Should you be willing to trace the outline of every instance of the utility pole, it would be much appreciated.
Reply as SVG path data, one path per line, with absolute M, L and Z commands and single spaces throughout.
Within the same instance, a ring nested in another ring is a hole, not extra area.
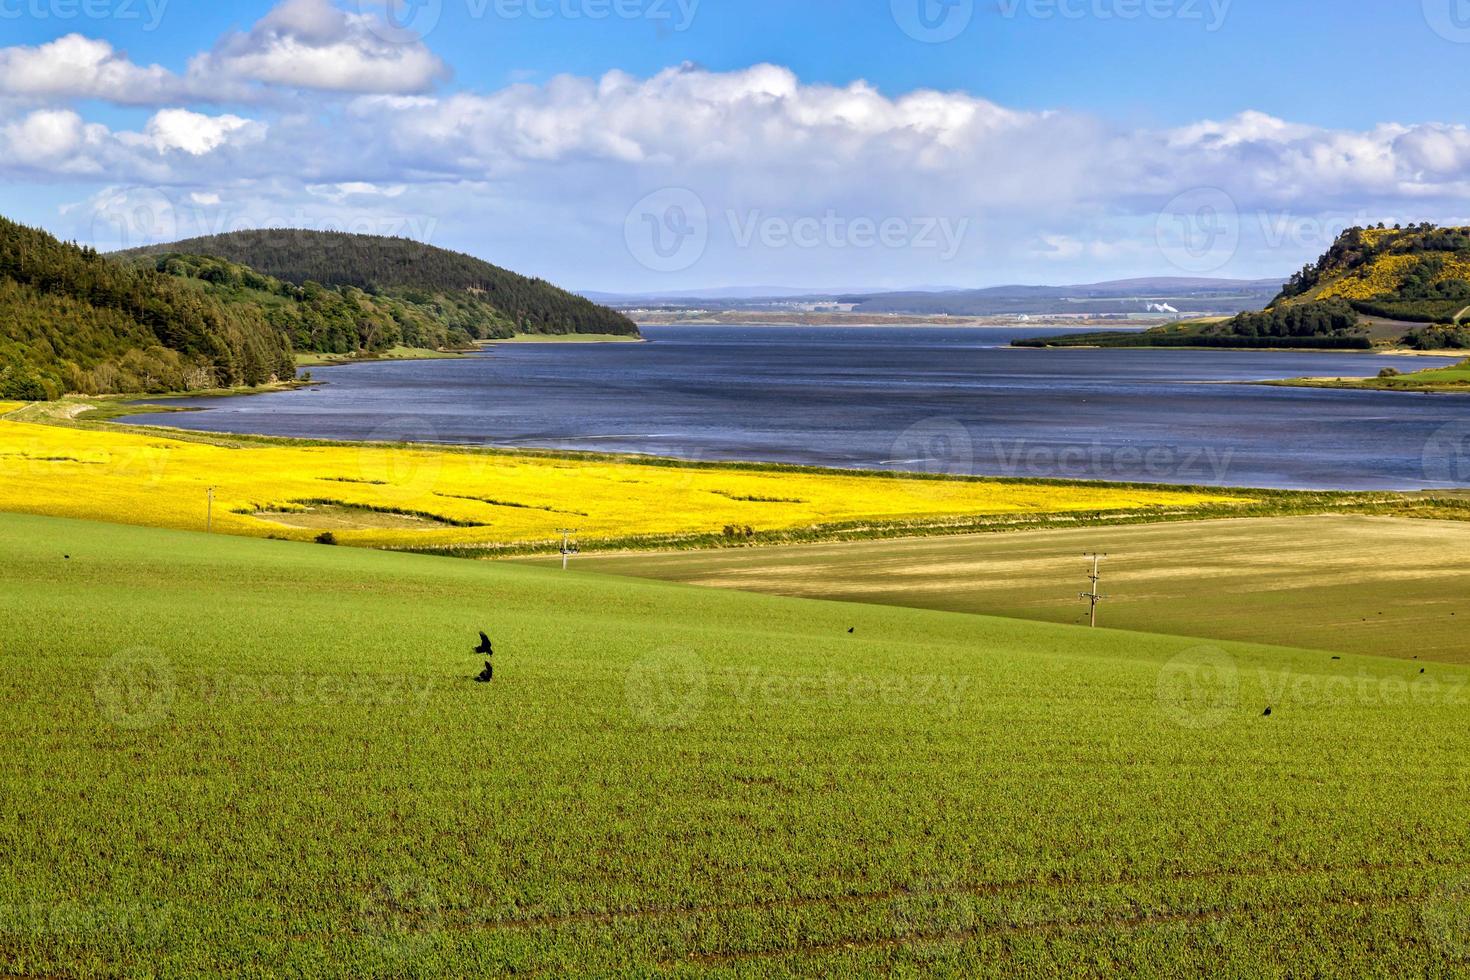
M 207 510 L 206 533 L 212 533 L 212 510 L 214 501 L 215 491 L 214 487 L 207 488 Z
M 1097 627 L 1097 607 L 1106 597 L 1100 593 L 1099 587 L 1101 578 L 1100 571 L 1100 561 L 1108 556 L 1104 553 L 1088 553 L 1083 556 L 1092 559 L 1093 565 L 1090 579 L 1092 586 L 1091 590 L 1080 594 L 1080 598 L 1090 601 L 1090 622 L 1092 629 Z
M 558 529 L 563 537 L 561 550 L 562 560 L 562 570 L 567 571 L 569 567 L 569 561 L 570 557 L 579 553 L 579 548 L 573 539 L 574 535 L 578 533 L 577 529 Z

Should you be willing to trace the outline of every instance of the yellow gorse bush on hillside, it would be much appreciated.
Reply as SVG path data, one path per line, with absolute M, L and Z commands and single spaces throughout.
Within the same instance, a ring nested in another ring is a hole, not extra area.
M 720 534 L 726 525 L 775 532 L 853 521 L 918 522 L 961 516 L 1041 514 L 1244 503 L 1248 499 L 1227 494 L 1130 487 L 1045 485 L 1011 481 L 975 482 L 731 468 L 688 467 L 636 461 L 366 445 L 303 445 L 279 441 L 197 437 L 30 422 L 11 417 L 0 418 L 0 510 L 201 531 L 206 526 L 207 492 L 214 487 L 213 530 L 232 534 L 310 540 L 328 529 L 344 544 L 384 547 L 508 546 L 557 540 L 560 527 L 578 527 L 585 543 L 647 536 Z M 0 404 L 0 415 L 21 407 Z

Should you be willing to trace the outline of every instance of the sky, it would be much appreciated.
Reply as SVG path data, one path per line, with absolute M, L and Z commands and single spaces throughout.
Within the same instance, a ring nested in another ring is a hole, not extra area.
M 576 289 L 626 293 L 771 286 L 833 290 L 1078 283 L 1138 276 L 1283 278 L 1320 254 L 1345 227 L 1375 222 L 1470 223 L 1470 137 L 1463 94 L 1470 90 L 1470 0 L 861 0 L 0 0 L 0 214 L 106 250 L 244 228 L 289 226 L 414 237 Z

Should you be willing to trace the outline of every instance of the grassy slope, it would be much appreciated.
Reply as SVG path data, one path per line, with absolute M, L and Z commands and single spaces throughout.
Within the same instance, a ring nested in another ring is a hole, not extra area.
M 928 608 L 1069 623 L 1085 622 L 1086 606 L 1076 596 L 1086 587 L 1084 551 L 1107 551 L 1103 621 L 1119 628 L 1257 642 L 1272 642 L 1366 654 L 1470 663 L 1470 607 L 1465 604 L 1465 583 L 1470 575 L 1470 527 L 1463 523 L 1356 516 L 1321 516 L 1068 530 L 720 552 L 584 558 L 581 567 L 614 573 L 781 594 Z
M 1193 654 L 1188 640 L 905 610 L 796 601 L 478 563 L 25 517 L 0 516 L 0 779 L 7 805 L 0 809 L 0 972 L 188 975 L 242 970 L 363 976 L 591 972 L 770 975 L 892 970 L 912 975 L 1177 973 L 1445 975 L 1466 964 L 1470 781 L 1462 670 L 1434 665 L 1423 679 L 1398 662 L 1232 645 Z M 496 685 L 474 686 L 470 638 L 486 625 L 500 648 Z
M 1268 381 L 1262 383 L 1276 386 L 1360 389 L 1390 391 L 1459 393 L 1470 393 L 1470 359 L 1449 367 L 1427 369 L 1386 378 L 1302 378 L 1278 381 Z

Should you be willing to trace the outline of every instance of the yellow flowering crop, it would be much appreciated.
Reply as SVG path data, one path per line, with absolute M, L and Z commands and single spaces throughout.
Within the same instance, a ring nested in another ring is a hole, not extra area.
M 952 481 L 729 468 L 686 467 L 618 459 L 570 458 L 434 448 L 292 444 L 282 441 L 199 438 L 28 422 L 11 416 L 0 418 L 0 510 L 184 529 L 205 529 L 209 488 L 214 488 L 213 530 L 232 534 L 310 540 L 329 530 L 344 544 L 385 547 L 501 546 L 558 541 L 558 528 L 578 528 L 584 544 L 654 535 L 718 535 L 726 525 L 775 532 L 852 521 L 901 522 L 988 515 L 1035 514 L 1248 503 L 1240 496 L 1148 488 Z M 0 404 L 1 416 L 21 406 Z

